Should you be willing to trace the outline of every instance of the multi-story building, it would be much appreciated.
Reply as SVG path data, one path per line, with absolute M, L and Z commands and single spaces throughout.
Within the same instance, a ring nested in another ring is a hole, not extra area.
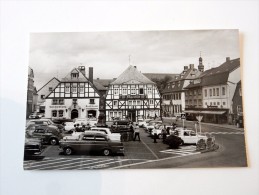
M 127 118 L 133 121 L 137 121 L 138 118 L 143 118 L 156 117 L 160 116 L 160 110 L 161 98 L 159 92 L 155 83 L 150 80 L 139 71 L 138 71 L 136 66 L 132 66 L 130 65 L 117 79 L 110 83 L 108 91 L 106 97 L 106 120 L 110 121 L 114 118 Z
M 237 84 L 236 88 L 232 101 L 232 105 L 233 119 L 237 118 L 237 116 L 243 113 L 242 97 L 242 91 L 241 82 L 240 80 Z
M 41 113 L 45 113 L 45 97 L 47 97 L 56 87 L 60 82 L 57 78 L 54 77 L 50 80 L 43 86 L 37 91 L 38 96 L 37 103 L 37 111 Z
M 165 88 L 162 93 L 163 95 L 163 104 L 162 102 L 163 114 L 165 116 L 169 116 L 178 115 L 184 110 L 185 110 L 186 105 L 185 96 L 186 87 L 198 76 L 203 72 L 204 68 L 202 64 L 202 60 L 200 57 L 200 63 L 198 67 L 199 69 L 194 68 L 194 64 L 190 64 L 188 68 L 188 66 L 184 66 L 184 70 L 178 75 L 168 82 Z M 197 94 L 199 93 L 197 90 Z
M 233 120 L 230 117 L 232 113 L 232 98 L 233 98 L 237 83 L 240 81 L 240 60 L 236 59 L 232 60 L 228 57 L 224 63 L 218 67 L 210 69 L 206 71 L 199 76 L 184 89 L 187 89 L 186 94 L 187 100 L 186 98 L 186 103 L 188 103 L 186 110 L 187 113 L 195 115 L 199 114 L 204 115 L 204 121 L 210 122 L 223 123 Z
M 93 83 L 93 69 L 91 66 L 89 69 L 89 77 L 87 78 L 85 74 L 85 66 L 79 66 L 78 68 L 74 68 L 66 77 L 61 80 L 58 84 L 50 93 L 50 94 L 45 97 L 46 100 L 45 105 L 46 105 L 45 110 L 45 117 L 50 118 L 60 117 L 71 118 L 71 119 L 75 118 L 79 118 L 98 117 L 99 115 L 100 97 L 99 93 L 97 89 Z

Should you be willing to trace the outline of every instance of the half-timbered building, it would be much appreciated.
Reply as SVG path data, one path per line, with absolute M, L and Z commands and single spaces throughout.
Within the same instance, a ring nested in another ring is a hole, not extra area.
M 99 102 L 100 96 L 98 92 L 93 83 L 93 69 L 91 66 L 89 69 L 89 75 L 88 79 L 85 75 L 85 66 L 81 66 L 73 69 L 66 77 L 62 79 L 59 83 L 46 98 L 45 117 L 50 118 L 62 117 L 65 118 L 81 118 L 98 117 L 99 113 Z
M 138 71 L 136 66 L 130 65 L 117 79 L 110 83 L 106 98 L 106 121 L 111 121 L 113 118 L 128 119 L 135 121 L 140 118 L 145 118 L 156 117 L 160 116 L 160 110 L 161 98 L 159 92 L 155 83 L 150 80 L 139 71 Z

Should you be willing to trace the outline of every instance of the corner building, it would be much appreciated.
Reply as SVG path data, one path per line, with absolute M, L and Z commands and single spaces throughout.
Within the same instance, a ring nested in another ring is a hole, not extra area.
M 45 117 L 50 118 L 67 118 L 71 119 L 78 118 L 85 118 L 94 117 L 98 118 L 99 114 L 99 101 L 100 97 L 98 92 L 93 83 L 93 69 L 91 66 L 89 69 L 89 75 L 88 79 L 85 75 L 85 66 L 81 66 L 73 69 L 65 78 L 63 78 L 60 82 L 46 98 L 45 106 Z
M 138 71 L 136 66 L 132 66 L 130 65 L 117 79 L 110 83 L 106 98 L 106 121 L 110 121 L 116 118 L 125 119 L 129 119 L 135 122 L 140 118 L 144 118 L 159 117 L 160 113 L 161 97 L 157 88 L 156 84 L 150 80 L 139 71 Z

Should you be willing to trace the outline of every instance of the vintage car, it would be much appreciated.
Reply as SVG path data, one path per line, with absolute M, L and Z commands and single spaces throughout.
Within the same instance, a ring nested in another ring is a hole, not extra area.
M 26 133 L 25 136 L 24 154 L 24 160 L 36 159 L 40 159 L 44 157 L 45 156 L 41 156 L 42 150 L 43 152 L 42 140 L 38 138 L 32 138 L 30 135 Z
M 196 132 L 192 130 L 188 129 L 183 129 L 179 130 L 176 130 L 176 135 L 182 139 L 182 144 L 197 144 L 197 143 L 200 139 L 204 139 L 205 141 L 209 138 L 207 136 L 196 134 Z
M 108 128 L 97 127 L 93 127 L 92 126 L 91 131 L 98 131 L 103 132 L 107 135 L 108 135 L 109 138 L 114 141 L 120 141 L 121 139 L 121 134 L 119 133 L 112 133 L 110 129 Z
M 59 149 L 66 155 L 70 155 L 74 153 L 85 153 L 100 152 L 104 155 L 107 156 L 116 153 L 124 153 L 124 150 L 123 143 L 121 142 L 110 140 L 108 136 L 102 132 L 93 132 L 89 131 L 79 135 L 79 138 L 75 140 L 68 140 L 62 139 L 59 144 L 60 145 Z
M 27 125 L 26 126 L 26 127 L 30 125 L 31 124 L 36 124 L 40 125 L 42 124 L 46 124 L 51 127 L 59 127 L 57 128 L 61 131 L 59 132 L 63 132 L 64 130 L 64 126 L 60 124 L 58 124 L 52 123 L 54 122 L 50 119 L 44 118 L 40 118 L 42 119 L 35 119 L 28 121 Z
M 158 129 L 159 125 L 162 125 L 162 121 L 150 121 L 144 129 L 149 133 L 151 133 L 154 128 L 157 127 Z
M 115 120 L 111 126 L 111 131 L 114 133 L 126 132 L 130 131 L 130 121 L 126 120 L 117 120 L 116 122 Z
M 37 119 L 41 118 L 41 115 L 40 115 L 36 113 L 32 113 L 31 116 L 30 114 L 28 118 L 31 119 Z
M 33 138 L 37 138 L 42 139 L 42 142 L 47 144 L 56 145 L 60 142 L 59 141 L 63 138 L 63 136 L 60 132 L 57 127 L 52 127 L 44 125 L 38 125 L 40 126 L 35 126 L 35 130 L 29 130 L 25 132 L 29 135 L 29 136 Z

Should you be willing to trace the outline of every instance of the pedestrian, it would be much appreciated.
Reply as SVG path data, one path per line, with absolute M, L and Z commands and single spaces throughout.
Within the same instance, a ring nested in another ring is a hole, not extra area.
M 84 125 L 82 125 L 81 132 L 84 132 L 86 130 L 86 126 Z
M 133 139 L 134 132 L 134 128 L 132 122 L 130 124 L 130 130 L 129 137 L 129 141 L 132 141 Z
M 90 130 L 91 128 L 89 123 L 87 123 L 86 130 Z
M 80 129 L 79 124 L 77 124 L 76 126 L 76 130 L 75 128 L 76 132 L 81 132 L 81 127 Z
M 137 124 L 136 126 L 137 126 L 134 130 L 134 137 L 133 141 L 135 141 L 138 136 L 138 138 L 139 142 L 140 140 L 139 128 Z
M 154 143 L 157 143 L 156 139 L 157 141 L 157 133 L 154 133 L 154 137 L 153 135 L 154 139 Z
M 161 132 L 162 134 L 163 142 L 164 144 L 167 136 L 165 135 L 167 135 L 166 126 L 165 124 Z

